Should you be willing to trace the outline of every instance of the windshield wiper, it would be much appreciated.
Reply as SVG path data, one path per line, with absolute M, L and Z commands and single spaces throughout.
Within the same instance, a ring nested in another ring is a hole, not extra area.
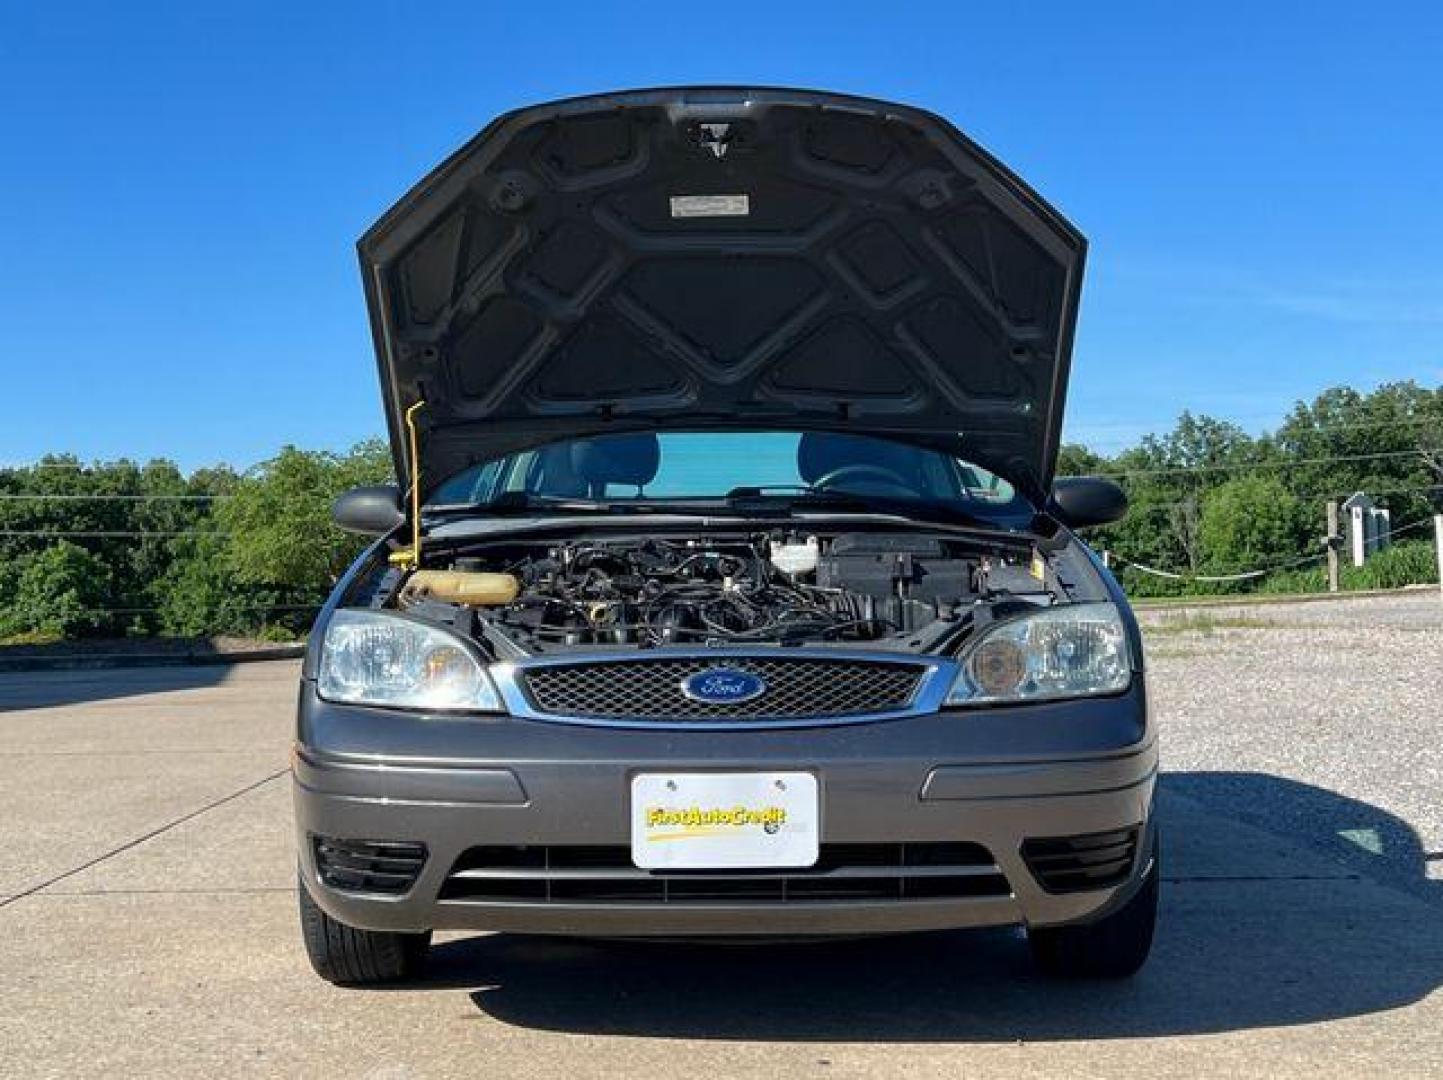
M 546 496 L 523 492 L 506 492 L 488 502 L 464 504 L 449 504 L 422 508 L 426 516 L 477 514 L 508 514 L 539 510 L 596 513 L 609 512 L 614 504 L 602 501 L 577 497 L 555 496 Z
M 489 502 L 469 504 L 451 504 L 424 508 L 423 513 L 429 516 L 501 515 L 541 512 L 606 514 L 622 516 L 630 513 L 708 515 L 719 512 L 716 503 L 706 507 L 643 498 L 631 499 L 595 499 L 514 491 L 504 493 Z
M 779 506 L 788 510 L 819 509 L 869 513 L 883 513 L 907 518 L 921 523 L 958 525 L 994 531 L 1008 531 L 1006 525 L 967 511 L 953 504 L 934 500 L 900 498 L 834 490 L 830 491 L 798 486 L 753 487 L 744 486 L 732 489 L 726 496 L 727 504 L 754 512 Z

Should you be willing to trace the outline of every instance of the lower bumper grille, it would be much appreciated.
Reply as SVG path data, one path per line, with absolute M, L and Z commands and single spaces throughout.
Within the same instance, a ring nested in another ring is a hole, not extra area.
M 1137 851 L 1138 827 L 1062 838 L 1028 839 L 1022 846 L 1023 859 L 1044 890 L 1050 893 L 1066 893 L 1111 887 L 1125 881 L 1131 872 Z
M 339 890 L 397 895 L 405 893 L 413 886 L 425 863 L 426 847 L 415 842 L 343 840 L 313 835 L 312 840 L 317 872 L 323 884 Z
M 439 899 L 485 903 L 641 903 L 674 904 L 698 903 L 757 904 L 868 900 L 904 901 L 926 899 L 1008 896 L 1011 889 L 987 849 L 972 843 L 823 844 L 817 865 L 804 869 L 695 871 L 649 871 L 635 867 L 626 846 L 581 846 L 475 847 L 462 854 L 446 879 Z

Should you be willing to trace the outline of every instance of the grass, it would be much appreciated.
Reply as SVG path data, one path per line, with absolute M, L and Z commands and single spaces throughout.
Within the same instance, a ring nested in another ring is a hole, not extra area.
M 1405 540 L 1372 555 L 1362 567 L 1352 567 L 1347 552 L 1341 552 L 1340 593 L 1328 594 L 1326 573 L 1321 561 L 1310 567 L 1277 571 L 1258 581 L 1240 582 L 1230 586 L 1197 582 L 1170 582 L 1147 578 L 1125 567 L 1121 570 L 1123 583 L 1135 605 L 1222 602 L 1267 602 L 1284 599 L 1326 598 L 1396 589 L 1412 585 L 1436 584 L 1440 574 L 1433 540 Z
M 53 631 L 39 630 L 29 630 L 5 636 L 0 636 L 0 647 L 47 645 L 53 644 L 64 640 L 62 635 Z
M 1271 620 L 1241 615 L 1218 615 L 1203 611 L 1188 611 L 1173 617 L 1166 617 L 1160 622 L 1143 625 L 1144 634 L 1166 634 L 1193 633 L 1212 634 L 1222 630 L 1254 630 L 1283 628 L 1284 624 Z

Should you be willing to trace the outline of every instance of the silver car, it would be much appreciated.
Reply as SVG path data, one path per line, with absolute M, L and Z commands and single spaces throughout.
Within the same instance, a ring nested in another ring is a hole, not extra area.
M 662 938 L 792 938 L 1022 925 L 1045 971 L 1123 977 L 1147 959 L 1158 901 L 1159 841 L 1151 813 L 1157 760 L 1137 625 L 1114 579 L 1070 529 L 1119 519 L 1126 501 L 1113 484 L 1053 478 L 1085 250 L 1080 234 L 1007 169 L 937 116 L 913 108 L 828 93 L 751 87 L 634 91 L 530 107 L 499 118 L 407 194 L 359 243 L 399 486 L 353 490 L 336 503 L 339 524 L 378 537 L 337 586 L 314 630 L 303 671 L 293 761 L 303 934 L 315 970 L 337 984 L 366 984 L 414 974 L 436 929 Z

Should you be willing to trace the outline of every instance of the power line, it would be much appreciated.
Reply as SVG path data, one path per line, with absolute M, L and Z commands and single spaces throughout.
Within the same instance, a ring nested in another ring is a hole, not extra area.
M 1437 483 L 1428 485 L 1384 488 L 1367 488 L 1363 492 L 1368 495 L 1382 495 L 1434 492 L 1443 491 L 1443 479 Z M 1356 493 L 1358 489 L 1345 491 L 1321 494 L 1312 493 L 1303 493 L 1299 497 L 1311 498 L 1344 499 Z
M 230 494 L 160 494 L 148 495 L 134 494 L 18 493 L 0 493 L 0 501 L 125 501 L 130 502 L 159 501 L 206 502 L 235 498 Z
M 111 459 L 95 458 L 88 461 L 74 460 L 49 460 L 0 462 L 0 471 L 16 471 L 26 469 L 67 469 L 71 470 L 104 469 L 122 467 L 142 473 L 161 470 L 177 472 L 181 471 L 173 460 L 162 457 L 150 457 L 143 461 L 123 456 Z M 225 462 L 218 462 L 213 465 L 201 466 L 192 471 L 206 471 L 232 469 Z M 320 453 L 330 453 L 334 451 L 316 451 Z
M 67 469 L 76 470 L 99 467 L 107 467 L 103 464 L 98 465 L 75 462 L 42 462 L 28 463 L 11 463 L 0 466 L 0 471 L 17 471 L 35 469 Z
M 1290 437 L 1297 437 L 1329 434 L 1337 432 L 1386 428 L 1409 427 L 1424 425 L 1437 425 L 1443 429 L 1443 416 L 1430 417 L 1407 417 L 1389 420 L 1380 420 L 1322 425 L 1297 429 L 1288 433 Z M 1125 446 L 1137 444 L 1155 432 L 1140 436 L 1116 436 L 1093 438 L 1092 444 L 1113 444 Z M 1288 424 L 1302 421 L 1297 417 L 1289 415 L 1274 429 L 1267 434 L 1275 439 L 1282 435 L 1282 427 Z M 1086 447 L 1085 437 L 1068 431 L 1069 438 L 1074 437 Z M 1225 423 L 1237 424 L 1235 419 L 1209 417 Z M 1259 439 L 1264 436 L 1246 436 L 1250 439 Z M 1260 418 L 1261 414 L 1248 419 Z M 1085 426 L 1081 430 L 1087 430 Z
M 1431 516 L 1416 519 L 1404 525 L 1390 528 L 1383 536 L 1389 538 L 1399 534 L 1431 523 L 1433 519 Z
M 1124 565 L 1149 575 L 1174 580 L 1213 583 L 1233 582 L 1257 579 L 1282 570 L 1290 569 L 1309 563 L 1320 561 L 1325 558 L 1327 552 L 1306 556 L 1269 567 L 1223 575 L 1212 575 L 1192 574 L 1162 570 L 1125 559 L 1120 560 Z
M 1368 488 L 1362 489 L 1365 495 L 1382 497 L 1391 495 L 1436 493 L 1443 496 L 1443 480 L 1437 484 L 1409 487 L 1382 488 L 1378 489 Z M 1192 500 L 1184 499 L 1159 502 L 1150 501 L 1132 505 L 1128 513 L 1145 513 L 1197 504 Z M 1297 499 L 1314 500 L 1319 499 L 1324 500 L 1345 499 L 1356 493 L 1360 489 L 1355 488 L 1350 490 L 1338 492 L 1291 492 Z M 1207 492 L 1199 490 L 1193 498 L 1198 499 L 1206 496 Z
M 1299 427 L 1287 433 L 1291 437 L 1298 437 L 1328 434 L 1336 432 L 1387 428 L 1410 427 L 1422 425 L 1436 425 L 1443 429 L 1443 415 L 1430 417 L 1410 417 L 1388 420 L 1363 421 L 1359 422 L 1324 425 L 1313 427 Z M 1271 433 L 1272 437 L 1277 438 L 1282 434 L 1281 428 Z M 1286 424 L 1298 419 L 1290 416 L 1283 422 Z
M 1306 465 L 1356 461 L 1388 459 L 1424 455 L 1430 453 L 1443 453 L 1443 447 L 1423 447 L 1407 450 L 1374 452 L 1365 454 L 1340 455 L 1242 464 L 1165 467 L 1153 469 L 1128 470 L 1120 472 L 1093 474 L 1100 477 L 1111 479 L 1127 479 L 1140 477 L 1236 471 L 1249 471 L 1276 468 L 1293 468 Z
M 176 531 L 156 530 L 108 530 L 54 531 L 39 529 L 41 530 L 0 530 L 0 537 L 22 538 L 27 537 L 86 538 L 134 538 L 157 537 L 169 538 L 190 537 L 228 537 L 234 534 L 224 532 L 201 530 L 180 530 Z
M 1327 551 L 1299 557 L 1268 567 L 1222 575 L 1205 575 L 1163 570 L 1120 557 L 1117 562 L 1146 574 L 1171 580 L 1219 583 L 1257 579 L 1277 572 L 1320 561 L 1327 557 Z M 1430 523 L 1432 516 L 1416 519 L 1406 524 L 1391 528 L 1382 534 L 1382 538 L 1389 538 Z

